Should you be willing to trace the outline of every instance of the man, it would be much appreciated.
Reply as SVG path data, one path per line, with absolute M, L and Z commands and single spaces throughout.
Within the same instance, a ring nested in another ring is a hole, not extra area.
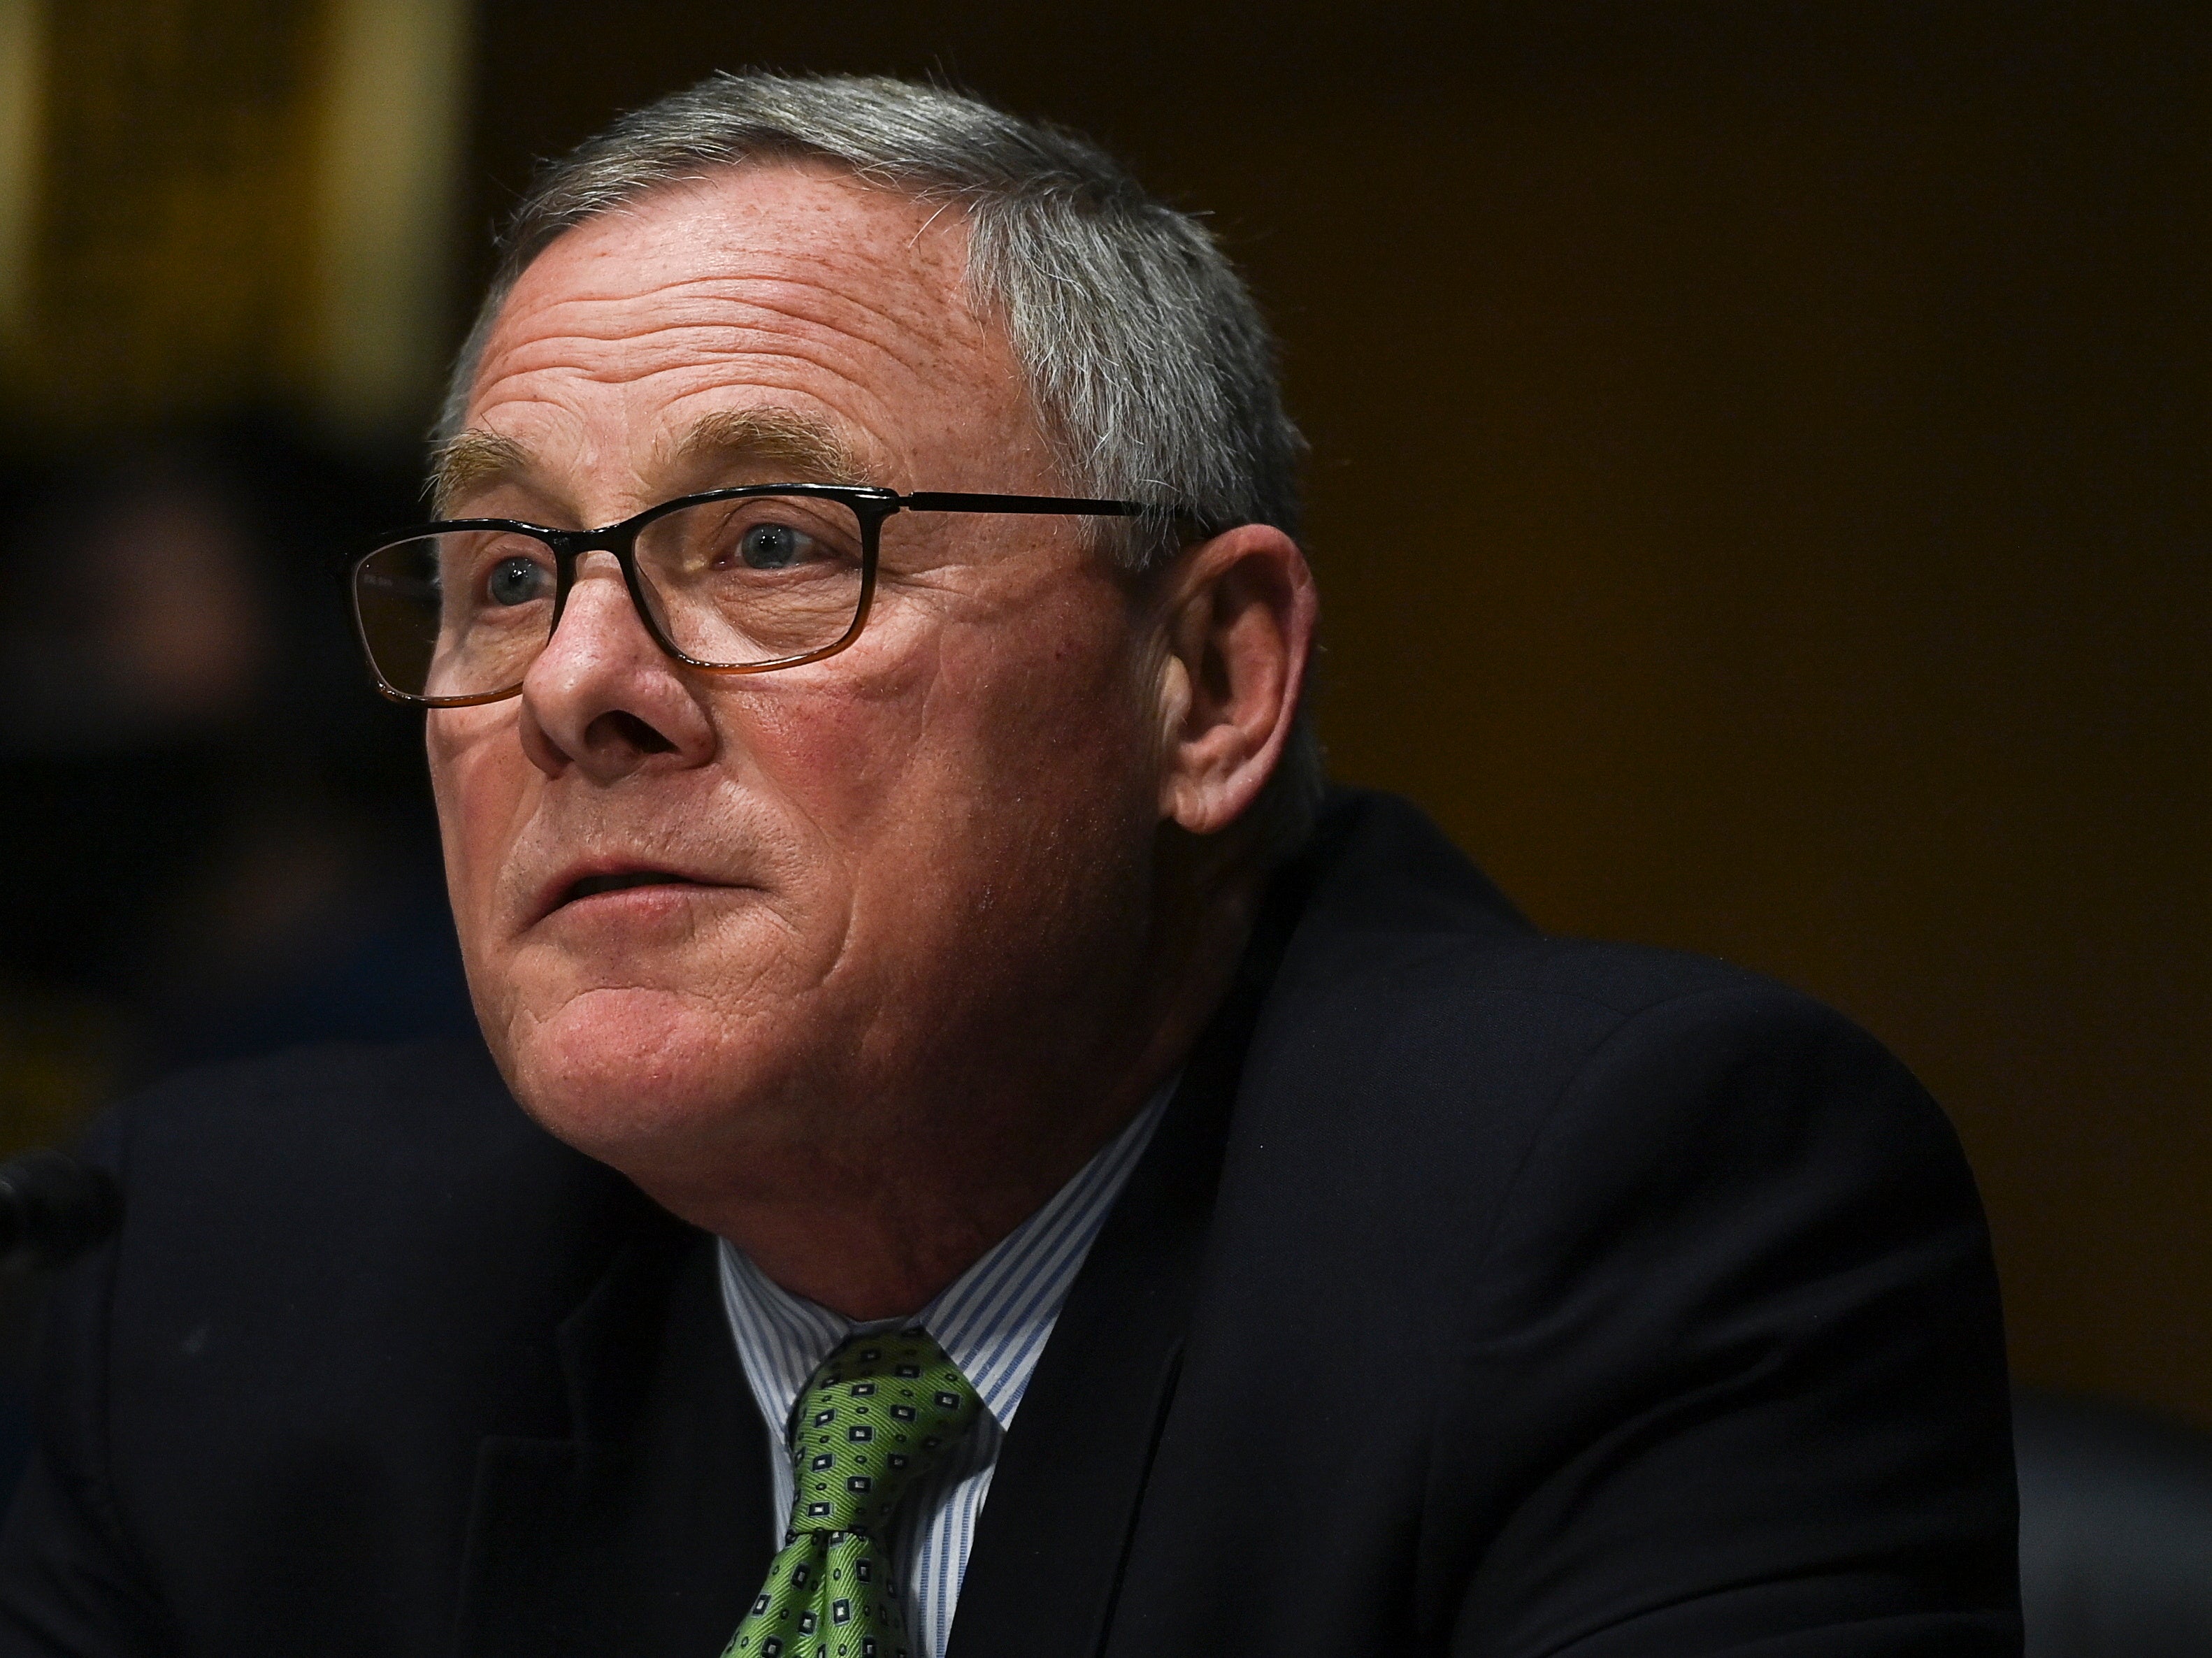
M 7 1652 L 927 1655 L 1249 1653 L 1959 1655 L 2017 1650 L 2003 1363 L 1986 1241 L 1956 1145 L 1911 1079 L 1861 1034 L 1796 995 L 1718 964 L 1542 938 L 1408 807 L 1318 791 L 1299 699 L 1316 615 L 1265 331 L 1216 250 L 1084 144 L 939 91 L 882 81 L 718 78 L 629 118 L 553 169 L 526 205 L 459 374 L 437 477 L 441 525 L 398 537 L 356 566 L 362 636 L 387 693 L 424 703 L 455 913 L 489 1050 L 313 1053 L 183 1081 L 117 1114 L 96 1141 L 130 1187 L 126 1235 L 59 1297 L 40 1459 L 0 1549 Z

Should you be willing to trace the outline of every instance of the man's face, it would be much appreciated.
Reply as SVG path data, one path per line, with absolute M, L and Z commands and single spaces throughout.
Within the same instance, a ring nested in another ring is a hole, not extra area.
M 459 934 L 486 1036 L 521 1101 L 557 1135 L 653 1184 L 747 1167 L 787 1180 L 792 1157 L 858 1167 L 865 1136 L 917 1133 L 916 1119 L 997 1078 L 1021 1084 L 1025 1052 L 1080 1051 L 1089 1023 L 1113 1018 L 1145 945 L 1147 854 L 1160 800 L 1154 656 L 1127 584 L 1093 552 L 1079 519 L 912 515 L 887 539 L 872 615 L 855 645 L 823 662 L 750 677 L 698 673 L 665 659 L 637 621 L 611 555 L 586 556 L 562 620 L 515 700 L 429 715 L 428 744 Z M 811 167 L 772 165 L 662 191 L 563 234 L 522 276 L 486 344 L 445 510 L 580 528 L 612 522 L 674 495 L 734 483 L 817 479 L 842 470 L 899 489 L 1064 493 L 1000 329 L 967 307 L 960 222 Z

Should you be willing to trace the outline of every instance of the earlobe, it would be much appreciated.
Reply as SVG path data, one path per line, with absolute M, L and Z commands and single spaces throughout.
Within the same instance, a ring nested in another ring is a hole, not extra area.
M 1272 525 L 1242 525 L 1185 554 L 1172 574 L 1162 616 L 1166 653 L 1160 689 L 1164 735 L 1160 808 L 1163 817 L 1194 834 L 1210 835 L 1228 828 L 1249 808 L 1272 774 L 1294 720 L 1318 606 L 1310 573 L 1295 541 Z

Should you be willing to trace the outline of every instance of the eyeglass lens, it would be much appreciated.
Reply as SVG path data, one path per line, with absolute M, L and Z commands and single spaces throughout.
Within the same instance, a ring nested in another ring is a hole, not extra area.
M 759 666 L 828 648 L 851 631 L 863 599 L 863 538 L 859 516 L 842 501 L 801 495 L 757 495 L 696 503 L 655 518 L 639 532 L 634 548 L 639 585 L 653 625 L 675 649 L 700 663 L 730 668 Z M 556 570 L 552 549 L 532 536 L 504 530 L 453 530 L 396 542 L 378 550 L 356 567 L 353 596 L 364 642 L 385 683 L 402 694 L 445 699 L 494 695 L 517 687 L 552 633 Z

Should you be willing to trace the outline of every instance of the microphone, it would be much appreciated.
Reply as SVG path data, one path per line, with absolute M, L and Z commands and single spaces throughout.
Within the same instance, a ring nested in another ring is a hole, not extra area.
M 38 1270 L 58 1267 L 106 1240 L 118 1230 L 124 1212 L 121 1186 L 108 1172 L 51 1149 L 34 1151 L 0 1165 L 0 1270 Z

